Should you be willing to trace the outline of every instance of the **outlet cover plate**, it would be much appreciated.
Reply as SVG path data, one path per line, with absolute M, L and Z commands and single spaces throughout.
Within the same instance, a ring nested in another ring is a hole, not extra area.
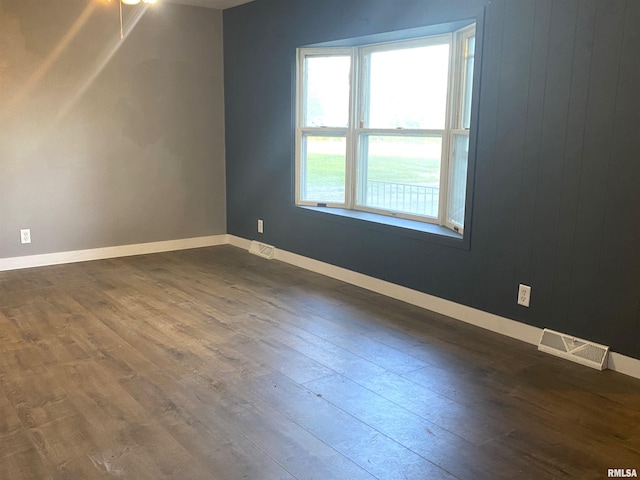
M 517 303 L 522 306 L 529 307 L 531 294 L 531 287 L 527 285 L 521 284 L 519 286 Z
M 30 244 L 31 242 L 31 238 L 30 229 L 21 229 L 20 232 L 20 236 L 21 244 Z

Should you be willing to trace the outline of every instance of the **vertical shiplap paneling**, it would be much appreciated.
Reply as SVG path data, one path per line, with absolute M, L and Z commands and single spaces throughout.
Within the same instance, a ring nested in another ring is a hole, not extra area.
M 420 240 L 393 235 L 389 235 L 387 238 L 385 261 L 385 280 L 394 283 L 418 290 L 423 290 L 425 282 L 425 267 L 429 265 L 432 260 L 428 255 L 427 249 L 424 248 L 424 243 Z M 424 268 L 415 268 L 418 265 Z
M 429 291 L 433 291 L 434 295 L 445 298 L 447 298 L 443 296 L 453 288 L 450 283 L 453 279 L 450 265 L 448 264 L 449 256 L 444 257 L 436 255 L 432 250 L 427 256 L 428 261 L 425 264 L 423 270 L 425 276 L 424 281 L 425 288 Z M 446 263 L 442 262 L 446 257 Z
M 553 74 L 548 72 L 547 61 L 549 54 L 549 39 L 552 4 L 551 0 L 537 0 L 535 9 L 531 59 L 529 74 L 529 88 L 527 102 L 527 114 L 525 120 L 525 137 L 522 174 L 518 182 L 520 186 L 520 197 L 518 207 L 517 232 L 517 247 L 514 258 L 515 268 L 512 284 L 515 286 L 521 283 L 531 285 L 536 284 L 532 280 L 532 251 L 535 237 L 534 226 L 538 189 L 539 185 L 536 181 L 541 152 L 541 139 L 543 128 L 543 115 L 547 104 L 546 99 L 547 77 Z M 536 321 L 535 308 L 542 302 L 533 302 L 530 307 L 516 307 L 515 318 L 538 325 Z
M 538 154 L 535 160 L 534 174 L 528 181 L 535 186 L 535 207 L 529 211 L 521 211 L 522 216 L 531 216 L 533 224 L 531 235 L 532 243 L 530 262 L 530 278 L 532 289 L 532 297 L 530 309 L 530 318 L 536 326 L 558 328 L 550 323 L 551 301 L 553 294 L 553 283 L 546 280 L 553 275 L 553 267 L 558 231 L 559 207 L 562 194 L 562 174 L 569 108 L 569 97 L 571 82 L 572 62 L 578 4 L 577 0 L 568 0 L 560 2 L 552 2 L 550 25 L 547 33 L 548 53 L 546 61 L 545 90 L 543 104 L 542 131 L 537 146 L 531 145 L 528 150 L 536 148 Z M 534 45 L 544 40 L 534 38 Z
M 589 80 L 592 64 L 593 42 L 598 0 L 580 0 L 578 7 L 575 34 L 573 41 L 573 56 L 571 66 L 571 83 L 568 100 L 569 106 L 562 173 L 562 193 L 559 206 L 559 220 L 553 278 L 548 278 L 544 281 L 553 282 L 553 295 L 549 325 L 556 325 L 558 330 L 567 332 L 567 321 L 569 314 L 569 301 L 572 287 L 571 283 L 574 241 L 576 234 L 576 216 L 578 208 L 578 196 L 583 153 L 584 149 L 585 121 L 587 114 L 587 102 L 589 94 Z
M 472 15 L 487 4 L 481 0 L 454 2 L 398 0 L 392 18 L 386 1 L 353 0 L 346 6 L 336 0 L 321 3 L 286 0 L 264 0 L 225 12 L 227 157 L 229 233 L 253 238 L 256 218 L 265 218 L 267 231 L 261 238 L 281 248 L 390 281 L 529 324 L 552 327 L 600 342 L 610 338 L 614 351 L 640 356 L 639 258 L 638 205 L 638 110 L 637 33 L 639 0 L 493 0 L 486 8 L 473 201 L 470 250 L 449 249 L 413 234 L 399 235 L 356 221 L 304 214 L 291 206 L 292 178 L 291 74 L 294 48 L 304 44 L 421 25 Z M 533 285 L 532 306 L 528 309 L 516 306 L 517 283 Z M 252 46 L 256 38 L 263 44 L 257 49 Z M 259 97 L 266 84 L 269 95 Z
M 601 179 L 606 185 L 606 196 L 603 200 L 605 212 L 603 222 L 601 246 L 596 281 L 596 314 L 593 320 L 594 337 L 599 338 L 607 344 L 617 341 L 618 348 L 640 353 L 640 320 L 637 315 L 640 298 L 640 224 L 640 138 L 637 131 L 640 126 L 640 20 L 640 2 L 629 0 L 625 14 L 622 53 L 619 71 L 608 176 Z
M 491 213 L 491 196 L 493 189 L 494 152 L 496 147 L 496 142 L 499 99 L 498 81 L 500 77 L 501 67 L 503 36 L 502 26 L 504 21 L 505 2 L 492 2 L 485 8 L 485 16 L 480 99 L 478 119 L 476 166 L 474 189 L 474 200 L 471 247 L 473 261 L 472 266 L 474 275 L 472 307 L 487 309 L 486 299 L 489 288 L 486 281 L 488 266 L 486 260 L 487 251 L 490 245 L 490 224 L 487 220 Z
M 518 249 L 517 240 L 518 210 L 521 191 L 528 95 L 535 7 L 535 2 L 506 2 L 501 62 L 501 72 L 498 80 L 499 92 L 496 143 L 494 152 L 493 183 L 491 210 L 489 221 L 491 228 L 489 234 L 491 239 L 487 253 L 487 280 L 486 304 L 489 309 L 503 308 L 508 304 L 507 315 L 512 316 L 515 310 L 516 288 L 513 284 L 514 272 L 514 259 Z
M 447 263 L 449 269 L 450 283 L 445 291 L 446 298 L 452 298 L 458 303 L 465 305 L 471 305 L 473 290 L 473 271 L 469 268 L 471 253 L 465 250 L 459 249 L 448 248 L 446 252 Z
M 611 159 L 611 149 L 621 47 L 622 43 L 626 2 L 618 0 L 605 2 L 598 2 L 598 6 L 593 44 L 592 70 L 589 80 L 589 93 L 586 119 L 583 158 L 581 169 L 577 173 L 580 179 L 571 279 L 570 311 L 567 321 L 568 333 L 579 331 L 589 338 L 593 337 L 595 331 L 594 322 L 604 321 L 596 318 L 595 309 L 598 300 L 595 289 L 597 281 L 599 258 L 603 233 L 602 229 L 605 216 L 606 185 Z
M 337 228 L 333 229 L 332 234 L 326 238 L 328 242 L 333 238 L 345 238 L 349 239 L 336 245 L 339 247 L 332 256 L 332 263 L 335 259 L 337 265 L 343 266 L 345 268 L 377 278 L 384 278 L 385 258 L 385 235 L 372 235 L 370 230 L 348 225 L 339 225 Z

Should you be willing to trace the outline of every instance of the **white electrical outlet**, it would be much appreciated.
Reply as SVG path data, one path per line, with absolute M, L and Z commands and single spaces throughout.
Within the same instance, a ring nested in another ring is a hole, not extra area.
M 522 306 L 529 307 L 531 294 L 531 287 L 527 285 L 521 284 L 519 286 L 517 303 Z
M 27 244 L 31 243 L 31 238 L 30 229 L 21 229 L 20 232 L 20 236 L 21 244 Z
M 257 224 L 257 230 L 260 234 L 264 233 L 264 223 L 262 219 L 258 219 Z

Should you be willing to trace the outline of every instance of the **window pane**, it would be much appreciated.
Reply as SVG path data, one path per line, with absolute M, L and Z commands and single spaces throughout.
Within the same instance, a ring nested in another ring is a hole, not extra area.
M 453 222 L 458 225 L 464 226 L 465 201 L 466 197 L 467 173 L 469 142 L 469 135 L 459 134 L 454 134 L 451 170 L 451 175 L 449 195 L 449 205 L 448 220 Z
M 304 126 L 317 127 L 325 126 L 336 127 L 347 127 L 349 118 L 350 65 L 350 56 L 310 56 L 305 58 L 305 71 Z
M 369 90 L 366 126 L 374 128 L 445 129 L 449 58 L 449 44 L 436 45 L 387 51 L 372 52 L 368 57 L 369 67 Z
M 465 51 L 466 55 L 464 61 L 464 76 L 463 97 L 462 128 L 469 129 L 471 120 L 471 106 L 473 82 L 474 61 L 475 41 L 475 37 L 469 37 L 466 41 Z
M 438 204 L 442 140 L 442 136 L 403 136 L 363 135 L 361 139 L 361 159 L 358 194 L 359 204 L 364 206 L 397 212 L 434 217 L 438 217 Z
M 302 173 L 300 184 L 301 200 L 308 201 L 330 203 L 344 203 L 345 199 L 346 146 L 346 138 L 329 136 L 304 136 L 302 147 Z

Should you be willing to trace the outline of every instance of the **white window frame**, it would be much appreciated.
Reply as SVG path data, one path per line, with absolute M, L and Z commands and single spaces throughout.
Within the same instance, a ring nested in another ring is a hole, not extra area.
M 456 31 L 453 35 L 453 50 L 451 71 L 452 75 L 450 103 L 451 114 L 449 120 L 449 134 L 448 145 L 449 151 L 447 156 L 448 166 L 446 199 L 445 204 L 446 209 L 443 213 L 443 224 L 449 228 L 461 234 L 464 232 L 464 225 L 454 221 L 450 217 L 449 208 L 451 204 L 448 196 L 453 176 L 453 165 L 452 158 L 454 146 L 454 139 L 456 135 L 463 135 L 470 139 L 470 127 L 463 126 L 463 112 L 466 89 L 466 79 L 469 74 L 467 70 L 465 61 L 468 56 L 475 58 L 475 52 L 468 52 L 466 47 L 470 38 L 476 36 L 476 27 L 475 23 Z M 474 94 L 471 90 L 468 95 Z M 467 168 L 469 163 L 467 158 Z
M 323 47 L 301 48 L 297 49 L 296 92 L 295 184 L 295 205 L 331 207 L 362 211 L 445 226 L 463 235 L 464 227 L 449 219 L 449 191 L 453 165 L 452 158 L 454 134 L 469 136 L 469 129 L 462 126 L 462 110 L 464 101 L 466 68 L 464 47 L 468 38 L 475 35 L 475 23 L 454 32 L 393 42 L 363 45 L 356 47 Z M 365 128 L 364 121 L 367 104 L 364 91 L 365 79 L 364 58 L 371 52 L 406 48 L 410 46 L 441 44 L 445 42 L 450 45 L 449 72 L 445 126 L 443 130 Z M 379 209 L 358 204 L 357 188 L 359 180 L 357 171 L 361 166 L 360 152 L 363 136 L 368 134 L 399 135 L 442 136 L 442 149 L 440 171 L 438 218 Z M 305 70 L 305 58 L 313 56 L 334 56 L 349 56 L 351 60 L 349 105 L 349 123 L 345 128 L 332 126 L 309 127 L 304 125 L 305 117 Z M 345 202 L 322 202 L 302 200 L 302 178 L 304 174 L 303 155 L 304 136 L 338 136 L 346 138 Z
M 339 208 L 350 208 L 351 200 L 347 186 L 352 183 L 350 164 L 354 154 L 349 151 L 353 141 L 349 137 L 349 130 L 354 121 L 354 97 L 353 92 L 354 78 L 354 65 L 353 60 L 355 52 L 355 48 L 302 48 L 298 49 L 296 76 L 296 146 L 295 155 L 296 163 L 295 167 L 296 173 L 296 205 L 319 206 L 317 205 Z M 304 120 L 306 116 L 304 99 L 305 75 L 305 58 L 315 56 L 351 56 L 351 65 L 348 125 L 344 128 L 333 126 L 309 127 L 304 125 Z M 301 200 L 302 186 L 301 178 L 305 173 L 302 162 L 304 143 L 303 138 L 315 135 L 345 137 L 347 145 L 346 158 L 345 199 L 344 203 L 328 202 L 321 203 Z

